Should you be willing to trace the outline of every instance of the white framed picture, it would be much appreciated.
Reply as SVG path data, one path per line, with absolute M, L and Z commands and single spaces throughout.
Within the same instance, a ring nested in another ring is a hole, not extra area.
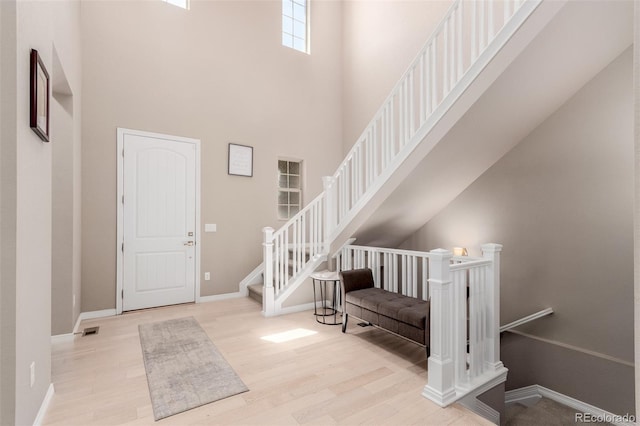
M 228 158 L 228 174 L 231 175 L 253 177 L 253 147 L 233 143 L 229 143 Z

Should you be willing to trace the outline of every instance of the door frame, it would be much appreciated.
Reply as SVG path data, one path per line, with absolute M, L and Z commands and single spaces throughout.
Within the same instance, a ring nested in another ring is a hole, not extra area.
M 124 141 L 125 135 L 131 135 L 163 139 L 195 145 L 195 199 L 196 203 L 195 210 L 195 227 L 196 231 L 195 240 L 195 303 L 200 303 L 200 270 L 201 220 L 200 215 L 201 205 L 200 201 L 201 191 L 201 174 L 200 161 L 201 157 L 200 140 L 191 138 L 142 131 L 123 128 L 117 128 L 117 196 L 116 200 L 117 208 L 117 226 L 116 230 L 117 234 L 116 243 L 117 262 L 116 283 L 116 314 L 119 315 L 123 313 L 123 302 L 122 297 L 123 291 L 124 271 L 123 267 L 124 263 L 124 253 L 122 249 L 124 237 L 124 207 L 123 203 L 124 189 Z

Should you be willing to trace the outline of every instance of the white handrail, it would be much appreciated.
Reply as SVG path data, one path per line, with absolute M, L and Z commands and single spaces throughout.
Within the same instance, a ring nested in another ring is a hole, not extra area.
M 549 307 L 545 309 L 530 315 L 524 317 L 510 323 L 504 325 L 500 327 L 500 332 L 508 331 L 514 328 L 543 317 L 554 313 L 553 309 Z

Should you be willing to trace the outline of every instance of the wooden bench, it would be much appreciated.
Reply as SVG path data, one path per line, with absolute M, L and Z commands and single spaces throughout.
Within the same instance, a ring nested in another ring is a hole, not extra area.
M 392 333 L 425 347 L 429 357 L 429 320 L 430 302 L 381 289 L 375 287 L 371 269 L 357 269 L 340 272 L 342 297 L 343 321 L 342 332 L 345 333 L 349 316 L 353 316 L 381 329 Z

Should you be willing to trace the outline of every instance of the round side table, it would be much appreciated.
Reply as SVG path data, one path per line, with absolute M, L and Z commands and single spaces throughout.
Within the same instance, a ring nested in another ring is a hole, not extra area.
M 314 298 L 314 314 L 318 323 L 329 325 L 339 325 L 343 322 L 338 322 L 338 315 L 337 304 L 339 300 L 340 288 L 340 279 L 337 271 L 328 271 L 324 271 L 314 272 L 311 276 L 313 282 Z M 327 304 L 329 295 L 328 287 L 332 288 L 331 302 Z M 317 307 L 320 301 L 321 307 Z M 318 292 L 320 297 L 318 301 Z

